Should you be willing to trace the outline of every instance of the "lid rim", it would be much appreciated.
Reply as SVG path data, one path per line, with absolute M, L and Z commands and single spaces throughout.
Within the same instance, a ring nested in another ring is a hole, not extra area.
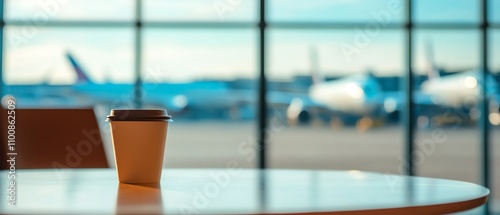
M 167 110 L 163 109 L 112 109 L 110 115 L 107 116 L 107 121 L 172 121 L 172 116 L 168 115 Z
M 154 115 L 150 116 L 128 116 L 123 118 L 171 118 L 171 116 L 169 115 L 165 115 L 163 116 L 159 115 L 155 116 Z M 118 118 L 121 116 L 115 115 L 108 115 L 107 118 Z
M 109 118 L 105 120 L 111 122 L 143 122 L 173 122 L 173 120 L 171 119 L 122 119 L 124 120 L 114 119 Z

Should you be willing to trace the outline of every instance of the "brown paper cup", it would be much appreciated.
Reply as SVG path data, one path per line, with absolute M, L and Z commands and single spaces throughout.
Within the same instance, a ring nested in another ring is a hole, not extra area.
M 119 182 L 135 184 L 142 183 L 156 183 L 160 182 L 167 134 L 168 124 L 171 119 L 157 119 L 151 116 L 151 113 L 143 112 L 138 114 L 133 112 L 138 112 L 140 110 L 128 110 L 133 111 L 128 113 L 126 117 L 117 118 L 117 111 L 109 116 L 110 126 L 116 166 Z M 141 114 L 144 116 L 139 116 Z

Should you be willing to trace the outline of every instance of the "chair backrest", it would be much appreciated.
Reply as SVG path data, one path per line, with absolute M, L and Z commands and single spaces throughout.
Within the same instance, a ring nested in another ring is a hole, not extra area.
M 1 142 L 0 161 L 0 169 L 8 169 L 11 165 L 5 161 L 10 159 L 9 152 L 16 152 L 15 161 L 16 169 L 55 168 L 107 168 L 109 167 L 95 115 L 93 109 L 15 109 L 15 141 L 14 150 L 9 150 L 9 138 L 12 142 L 14 136 L 9 136 L 8 110 L 2 109 L 1 111 L 0 134 Z

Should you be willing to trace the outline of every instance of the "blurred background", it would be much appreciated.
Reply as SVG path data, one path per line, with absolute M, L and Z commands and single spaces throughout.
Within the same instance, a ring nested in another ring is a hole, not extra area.
M 260 135 L 264 130 L 268 168 L 282 168 L 356 170 L 405 175 L 409 157 L 406 153 L 409 137 L 414 141 L 413 165 L 416 175 L 461 180 L 481 184 L 485 167 L 491 170 L 491 209 L 500 213 L 500 112 L 500 0 L 488 0 L 484 13 L 482 0 L 415 0 L 410 4 L 405 0 L 267 0 L 264 12 L 257 0 L 136 0 L 3 0 L 2 96 L 15 96 L 18 108 L 60 108 L 91 107 L 95 109 L 110 164 L 114 166 L 108 124 L 104 119 L 112 108 L 166 108 L 176 121 L 170 126 L 165 161 L 165 167 L 224 167 L 233 160 L 246 169 L 259 167 Z M 260 125 L 259 106 L 261 88 L 266 90 L 267 128 Z M 484 134 L 488 136 L 490 158 L 486 166 L 481 165 Z M 405 121 L 408 111 L 408 83 L 412 83 L 412 125 Z M 486 88 L 487 107 L 482 111 L 482 85 Z M 483 62 L 487 62 L 487 75 L 483 76 Z

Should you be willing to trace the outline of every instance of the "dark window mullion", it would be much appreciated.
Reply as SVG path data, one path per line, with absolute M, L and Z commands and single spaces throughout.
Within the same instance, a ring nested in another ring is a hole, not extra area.
M 488 19 L 487 0 L 482 0 L 481 15 L 482 13 L 481 20 L 481 63 L 482 80 L 483 84 L 481 86 L 481 121 L 481 136 L 480 134 L 481 146 L 480 155 L 482 185 L 487 188 L 491 188 L 490 179 L 490 167 L 489 163 L 490 159 L 490 154 L 489 122 L 488 118 L 489 112 L 489 108 L 487 94 L 487 78 L 489 73 L 488 68 Z M 484 210 L 485 214 L 489 214 L 490 210 L 490 206 L 489 201 L 484 205 Z
M 414 89 L 414 85 L 412 68 L 413 56 L 413 42 L 412 33 L 413 29 L 412 12 L 412 0 L 408 0 L 406 7 L 406 18 L 407 24 L 405 25 L 406 35 L 406 60 L 407 72 L 404 86 L 406 86 L 405 90 L 406 100 L 406 109 L 404 118 L 405 126 L 404 156 L 404 160 L 406 161 L 406 170 L 405 174 L 412 176 L 415 175 L 416 170 L 414 169 L 413 154 L 414 147 L 415 119 L 413 95 Z
M 135 39 L 134 43 L 135 51 L 135 76 L 136 78 L 134 88 L 133 105 L 134 103 L 135 108 L 141 108 L 143 104 L 142 103 L 142 77 L 141 73 L 142 69 L 142 7 L 141 0 L 136 0 L 136 9 L 135 13 L 136 17 L 135 28 L 134 27 L 135 33 Z
M 265 7 L 265 0 L 260 0 L 259 21 L 259 79 L 258 106 L 258 117 L 259 115 L 258 124 L 258 149 L 259 160 L 258 167 L 261 169 L 267 169 L 266 139 L 267 119 L 267 101 L 266 94 L 267 86 L 265 72 L 265 46 L 266 48 L 265 39 L 266 24 Z

